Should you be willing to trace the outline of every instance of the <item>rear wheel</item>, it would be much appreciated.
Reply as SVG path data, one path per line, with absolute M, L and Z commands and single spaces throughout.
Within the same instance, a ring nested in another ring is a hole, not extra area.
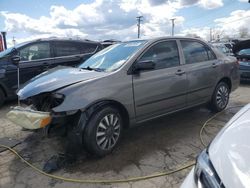
M 104 156 L 110 153 L 115 147 L 120 139 L 121 136 L 123 123 L 122 118 L 119 111 L 115 108 L 110 106 L 108 106 L 101 109 L 94 113 L 94 115 L 90 118 L 89 123 L 88 123 L 84 132 L 83 138 L 85 147 L 90 153 L 100 157 Z
M 220 82 L 216 87 L 214 92 L 212 98 L 210 106 L 211 106 L 211 110 L 215 112 L 219 112 L 226 108 L 227 104 L 228 104 L 230 91 L 228 84 L 227 84 L 224 82 Z
M 3 91 L 0 87 L 0 108 L 2 106 L 5 100 L 5 96 Z

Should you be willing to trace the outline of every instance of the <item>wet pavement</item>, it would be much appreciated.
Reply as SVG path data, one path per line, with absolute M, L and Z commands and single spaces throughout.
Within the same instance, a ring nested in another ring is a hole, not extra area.
M 199 138 L 199 133 L 200 129 L 206 120 L 213 115 L 210 111 L 203 107 L 181 112 L 145 123 L 142 125 L 125 131 L 122 140 L 112 154 L 100 159 L 94 158 L 88 155 L 83 151 L 78 162 L 68 166 L 52 174 L 69 178 L 86 179 L 123 179 L 173 170 L 194 161 L 196 156 L 203 148 Z M 28 188 L 32 187 L 39 188 L 47 187 L 54 188 L 73 187 L 71 188 L 86 187 L 125 187 L 133 188 L 142 187 L 144 188 L 179 187 L 190 169 L 190 168 L 170 175 L 142 181 L 134 182 L 110 184 L 89 184 L 71 183 L 49 178 L 40 174 L 29 167 L 15 156 L 9 151 L 0 152 L 0 187 L 7 188 Z M 38 133 L 24 131 L 19 127 L 8 121 L 5 116 L 8 111 L 10 106 L 16 104 L 13 102 L 7 104 L 0 109 L 0 138 L 8 137 L 18 139 L 23 142 L 14 148 L 27 160 L 41 169 L 47 160 L 53 155 L 59 152 L 63 152 L 64 138 L 45 138 Z M 227 109 L 210 122 L 202 135 L 207 144 L 225 124 L 241 107 Z M 233 106 L 244 105 L 250 102 L 250 83 L 241 84 L 241 85 L 231 96 L 229 106 Z

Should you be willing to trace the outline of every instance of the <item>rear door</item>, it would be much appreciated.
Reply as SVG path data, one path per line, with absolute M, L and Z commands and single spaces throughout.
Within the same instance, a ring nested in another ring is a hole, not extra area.
M 72 41 L 54 41 L 53 44 L 53 52 L 55 59 L 53 65 L 52 63 L 52 67 L 55 67 L 59 65 L 70 66 L 75 66 L 79 64 L 81 62 L 82 58 L 82 54 L 81 47 L 80 43 Z
M 196 40 L 190 40 L 180 40 L 185 61 L 185 67 L 187 75 L 188 85 L 188 90 L 187 101 L 189 106 L 190 106 L 206 102 L 210 99 L 217 81 L 220 74 L 218 64 L 219 66 L 219 61 L 217 60 L 215 55 L 211 49 L 206 44 Z
M 20 67 L 20 84 L 22 84 L 26 82 L 37 75 L 49 69 L 50 64 L 53 63 L 53 59 L 51 56 L 51 52 L 50 43 L 48 42 L 43 41 L 41 42 L 37 42 L 29 44 L 19 49 L 18 48 L 19 54 L 21 59 L 19 67 Z M 17 89 L 17 68 L 14 64 L 13 66 L 11 63 L 7 66 L 6 73 L 7 83 L 13 90 Z
M 156 63 L 155 69 L 147 71 L 142 71 L 138 74 L 134 74 L 132 80 L 133 78 L 134 97 L 136 113 L 137 121 L 142 121 L 146 119 L 154 117 L 179 109 L 186 107 L 186 91 L 187 89 L 186 76 L 185 72 L 180 64 L 180 58 L 178 49 L 177 44 L 175 40 L 168 40 L 159 42 L 150 47 L 137 61 L 152 61 Z

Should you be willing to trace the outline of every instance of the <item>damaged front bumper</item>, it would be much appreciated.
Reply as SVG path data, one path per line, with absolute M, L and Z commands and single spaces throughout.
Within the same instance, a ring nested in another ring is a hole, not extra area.
M 12 122 L 24 128 L 33 130 L 36 129 L 44 128 L 44 127 L 49 125 L 52 121 L 52 116 L 50 112 L 48 112 L 36 111 L 29 108 L 26 108 L 19 106 L 15 107 L 11 110 L 11 111 L 7 113 L 7 118 Z

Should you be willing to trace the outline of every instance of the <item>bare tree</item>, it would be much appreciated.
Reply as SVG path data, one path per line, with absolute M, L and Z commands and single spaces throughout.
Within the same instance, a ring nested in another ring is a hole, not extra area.
M 200 38 L 200 36 L 195 33 L 187 33 L 186 36 L 187 37 Z

